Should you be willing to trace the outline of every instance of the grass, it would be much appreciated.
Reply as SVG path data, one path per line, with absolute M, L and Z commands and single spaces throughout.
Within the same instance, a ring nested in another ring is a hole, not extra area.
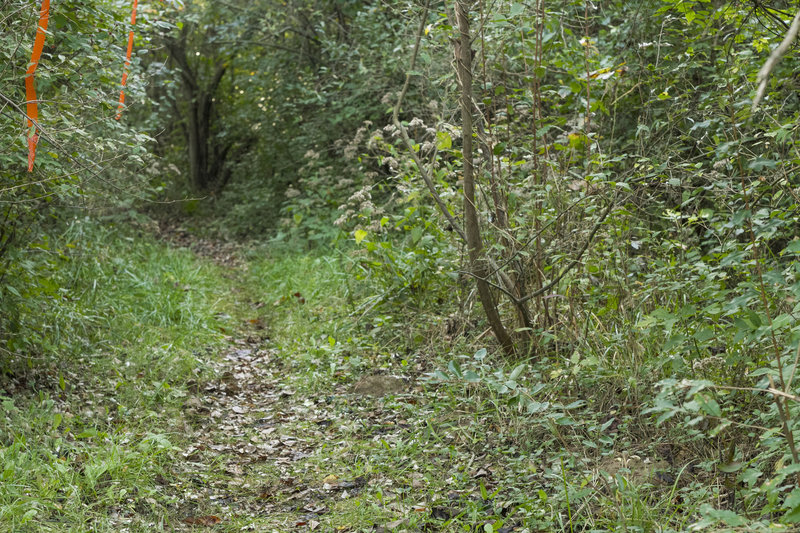
M 466 345 L 455 345 L 455 350 L 437 354 L 425 353 L 425 348 L 443 348 L 439 343 L 402 355 L 387 350 L 385 338 L 393 334 L 352 321 L 362 314 L 358 303 L 366 299 L 344 259 L 304 255 L 261 259 L 252 263 L 249 272 L 274 304 L 266 313 L 273 332 L 272 339 L 293 373 L 285 378 L 308 396 L 327 395 L 344 398 L 362 374 L 385 373 L 404 376 L 416 385 L 407 394 L 378 400 L 350 396 L 344 405 L 334 404 L 335 439 L 292 472 L 307 485 L 320 487 L 325 476 L 367 477 L 372 481 L 357 497 L 336 501 L 334 509 L 319 518 L 326 528 L 360 531 L 373 525 L 397 524 L 397 530 L 434 527 L 442 531 L 464 531 L 476 527 L 502 529 L 502 525 L 550 530 L 558 523 L 563 530 L 604 530 L 612 523 L 633 523 L 633 529 L 652 530 L 668 516 L 670 505 L 654 505 L 653 494 L 670 491 L 649 484 L 648 473 L 638 473 L 639 485 L 632 485 L 619 473 L 616 495 L 603 496 L 608 484 L 600 482 L 591 461 L 574 457 L 583 430 L 603 425 L 598 414 L 589 412 L 564 420 L 555 418 L 564 427 L 519 415 L 518 402 L 506 391 L 502 394 L 490 378 L 506 366 L 499 360 L 456 356 L 458 350 L 477 350 Z M 436 370 L 445 369 L 454 358 L 460 362 L 462 378 L 469 368 L 477 378 L 458 379 L 450 373 L 430 380 Z M 536 394 L 542 399 L 558 400 L 557 381 Z M 519 381 L 521 389 L 542 376 L 533 370 Z M 614 439 L 608 440 L 598 455 L 613 455 Z M 568 494 L 575 512 L 570 519 L 567 509 Z M 597 507 L 615 509 L 617 513 L 597 513 Z M 571 466 L 566 471 L 562 465 L 565 457 Z M 300 303 L 295 293 L 302 295 L 306 303 Z M 570 450 L 561 446 L 569 439 Z M 257 527 L 270 527 L 257 521 Z
M 74 225 L 50 240 L 49 248 L 71 250 L 54 271 L 55 297 L 32 298 L 26 305 L 41 312 L 27 323 L 30 330 L 42 332 L 27 344 L 40 354 L 28 364 L 9 359 L 1 385 L 0 448 L 0 528 L 12 531 L 106 531 L 246 530 L 391 531 L 682 531 L 704 519 L 708 529 L 724 529 L 731 516 L 715 512 L 729 491 L 710 470 L 689 465 L 712 464 L 725 443 L 675 438 L 670 425 L 656 427 L 642 407 L 654 394 L 640 378 L 653 354 L 637 353 L 637 365 L 619 365 L 620 349 L 603 354 L 599 332 L 593 335 L 594 351 L 521 364 L 500 358 L 466 336 L 444 339 L 442 320 L 434 311 L 387 302 L 373 306 L 376 290 L 344 252 L 295 254 L 269 249 L 249 249 L 242 269 L 223 268 L 188 251 L 170 248 L 144 235 L 87 221 Z M 400 393 L 375 397 L 353 392 L 356 384 L 366 375 L 393 375 L 406 380 Z M 657 448 L 669 445 L 670 465 Z
M 215 267 L 186 251 L 174 250 L 129 231 L 91 221 L 78 221 L 48 241 L 49 250 L 60 250 L 56 267 L 32 253 L 35 270 L 55 286 L 56 297 L 28 298 L 28 331 L 36 332 L 22 345 L 38 355 L 34 358 L 11 356 L 3 361 L 4 376 L 0 380 L 0 462 L 3 482 L 0 486 L 0 529 L 19 531 L 118 531 L 124 526 L 139 531 L 168 526 L 170 513 L 160 483 L 181 439 L 179 408 L 188 394 L 186 384 L 205 372 L 204 350 L 223 344 L 224 314 L 235 312 L 230 286 Z

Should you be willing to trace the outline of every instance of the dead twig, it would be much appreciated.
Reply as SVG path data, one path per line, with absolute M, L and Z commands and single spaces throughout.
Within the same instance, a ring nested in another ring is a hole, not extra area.
M 751 108 L 754 113 L 765 94 L 768 80 L 771 73 L 788 50 L 800 31 L 800 11 L 797 12 L 783 40 L 772 52 L 765 63 L 759 71 L 757 79 L 759 85 Z

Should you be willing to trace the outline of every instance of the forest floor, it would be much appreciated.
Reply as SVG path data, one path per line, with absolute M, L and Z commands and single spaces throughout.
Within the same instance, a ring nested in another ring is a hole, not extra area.
M 0 383 L 0 430 L 15 434 L 5 447 L 6 477 L 16 482 L 0 489 L 0 530 L 27 531 L 484 531 L 682 531 L 712 493 L 695 450 L 659 438 L 634 398 L 611 405 L 623 393 L 581 390 L 555 376 L 549 388 L 531 387 L 542 411 L 524 414 L 509 395 L 525 381 L 524 367 L 495 360 L 484 350 L 451 335 L 451 324 L 420 314 L 362 322 L 372 299 L 355 300 L 343 253 L 270 255 L 265 249 L 202 239 L 174 225 L 161 227 L 159 238 L 136 255 L 136 267 L 109 256 L 111 290 L 123 290 L 122 272 L 140 292 L 136 298 L 153 298 L 149 308 L 135 312 L 117 348 L 100 330 L 97 356 L 28 371 L 11 371 Z M 412 347 L 393 342 L 398 337 L 417 339 Z M 502 388 L 488 387 L 491 375 L 503 382 Z M 452 362 L 474 369 L 472 378 Z M 380 331 L 388 323 L 403 332 Z M 108 305 L 120 306 L 114 293 Z
M 180 232 L 163 232 L 171 244 L 185 246 L 228 269 L 253 315 L 227 330 L 228 346 L 211 355 L 212 380 L 196 384 L 182 406 L 187 425 L 187 445 L 172 468 L 173 480 L 164 480 L 165 490 L 176 495 L 175 515 L 185 527 L 212 527 L 225 531 L 424 531 L 474 530 L 502 532 L 521 531 L 521 518 L 513 516 L 517 503 L 498 487 L 497 476 L 513 476 L 514 491 L 535 489 L 525 477 L 537 468 L 523 459 L 524 472 L 510 472 L 502 447 L 494 448 L 479 415 L 452 405 L 452 400 L 427 387 L 421 363 L 411 370 L 398 359 L 394 365 L 363 361 L 364 372 L 352 372 L 332 335 L 312 338 L 317 326 L 306 329 L 310 352 L 321 342 L 325 356 L 285 352 L 286 336 L 275 329 L 288 326 L 296 331 L 331 316 L 330 296 L 319 302 L 320 293 L 306 283 L 288 286 L 274 302 L 249 297 L 247 264 L 236 250 Z M 315 280 L 315 274 L 305 268 L 317 269 L 325 258 L 298 263 L 289 279 Z M 277 315 L 281 315 L 280 324 L 269 323 Z

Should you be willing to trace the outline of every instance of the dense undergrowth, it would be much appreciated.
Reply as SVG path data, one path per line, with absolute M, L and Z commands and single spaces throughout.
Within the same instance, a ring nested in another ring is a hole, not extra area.
M 800 521 L 797 368 L 800 358 L 800 250 L 795 49 L 774 68 L 758 107 L 753 106 L 762 63 L 791 26 L 794 3 L 708 0 L 412 3 L 405 2 L 165 3 L 142 10 L 123 121 L 115 121 L 117 69 L 128 16 L 107 0 L 54 5 L 38 82 L 42 122 L 20 130 L 28 92 L 23 84 L 39 13 L 29 3 L 13 0 L 0 5 L 0 41 L 7 64 L 0 71 L 0 132 L 10 140 L 0 152 L 0 527 L 15 531 L 195 529 L 525 531 L 792 529 Z M 26 173 L 25 137 L 41 132 L 36 164 Z M 220 245 L 222 236 L 241 239 L 241 245 Z M 363 392 L 382 382 L 380 394 Z
M 698 380 L 685 384 L 659 380 L 679 375 L 660 354 L 660 333 L 636 326 L 642 314 L 614 314 L 619 329 L 586 328 L 586 342 L 540 358 L 511 361 L 487 349 L 469 285 L 434 302 L 419 302 L 378 291 L 382 278 L 372 279 L 357 246 L 303 255 L 276 246 L 242 249 L 239 269 L 214 265 L 214 247 L 206 258 L 165 246 L 148 233 L 155 225 L 80 219 L 52 235 L 49 247 L 67 251 L 53 258 L 33 247 L 31 262 L 56 291 L 21 300 L 41 309 L 25 312 L 28 350 L 39 349 L 39 358 L 6 358 L 3 377 L 3 483 L 0 495 L 0 523 L 14 531 L 130 531 L 191 529 L 210 517 L 219 530 L 250 528 L 284 531 L 309 525 L 354 532 L 373 529 L 460 531 L 476 527 L 496 531 L 659 531 L 735 527 L 773 529 L 787 508 L 781 495 L 789 490 L 778 417 L 758 393 L 729 391 Z M 216 440 L 198 482 L 183 472 L 187 450 L 196 445 L 194 405 L 207 401 L 208 384 L 227 383 L 224 354 L 255 324 L 265 324 L 274 383 L 282 392 L 272 405 L 251 405 L 257 422 L 283 413 L 276 434 L 303 442 L 303 452 L 290 461 L 252 459 L 243 470 L 226 466 L 231 446 L 245 438 L 225 427 L 230 410 L 201 432 Z M 376 398 L 355 392 L 364 376 L 401 377 L 403 386 Z M 673 415 L 660 425 L 653 419 L 664 412 Z M 310 490 L 312 500 L 293 499 Z M 243 512 L 246 505 L 269 510 Z

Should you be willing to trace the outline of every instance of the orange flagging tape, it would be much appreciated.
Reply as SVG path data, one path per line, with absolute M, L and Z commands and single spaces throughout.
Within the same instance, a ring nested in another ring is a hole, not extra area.
M 125 98 L 124 89 L 126 86 L 128 75 L 128 69 L 130 65 L 133 47 L 134 33 L 133 28 L 129 31 L 125 65 L 121 85 L 122 87 L 120 93 L 118 109 L 116 117 L 116 120 L 120 120 L 124 104 Z M 135 25 L 138 0 L 133 0 L 131 19 L 131 27 Z
M 49 17 L 50 0 L 43 0 L 41 6 L 40 17 L 30 62 L 25 77 L 26 98 L 27 126 L 29 130 L 28 139 L 28 171 L 32 173 L 35 157 L 35 152 L 39 137 L 38 129 L 35 126 L 33 121 L 38 121 L 38 102 L 35 89 L 34 75 L 38 65 L 43 49 Z

